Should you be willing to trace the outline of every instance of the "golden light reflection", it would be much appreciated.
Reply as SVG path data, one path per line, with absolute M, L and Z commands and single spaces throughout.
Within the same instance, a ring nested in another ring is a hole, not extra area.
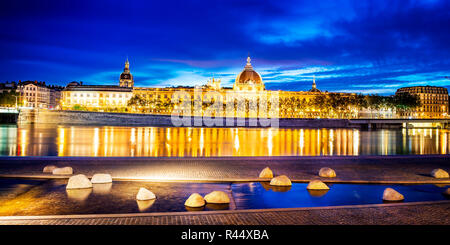
M 99 129 L 100 128 L 96 128 L 94 129 L 93 146 L 93 156 L 98 156 L 98 152 L 100 144 Z
M 448 142 L 449 138 L 448 140 L 448 133 L 444 134 L 441 134 L 442 140 L 441 138 L 441 142 L 443 142 L 441 146 L 440 153 L 443 154 L 447 154 L 448 150 L 448 144 L 449 146 Z
M 81 142 L 86 138 L 94 138 L 94 145 L 77 145 L 78 152 L 65 151 L 63 155 L 69 156 L 89 152 L 81 149 L 94 148 L 93 155 L 97 152 L 103 156 L 174 156 L 178 157 L 189 156 L 270 156 L 305 155 L 353 155 L 359 153 L 359 131 L 344 129 L 280 129 L 270 128 L 264 129 L 226 128 L 173 128 L 145 127 L 143 128 L 122 128 L 113 132 L 110 128 L 94 129 L 91 136 L 86 129 L 76 133 Z M 97 137 L 98 132 L 104 137 Z M 63 149 L 73 149 L 67 146 Z M 112 141 L 113 136 L 116 140 Z M 113 149 L 108 151 L 104 149 Z
M 27 142 L 27 130 L 20 130 L 20 143 L 19 147 L 20 155 L 22 156 L 26 156 Z
M 30 127 L 16 128 L 12 137 L 6 137 L 0 145 L 0 151 L 2 155 L 36 156 L 40 155 L 61 156 L 171 156 L 176 157 L 191 156 L 195 157 L 224 156 L 266 156 L 349 155 L 375 155 L 410 154 L 448 154 L 450 145 L 449 130 L 425 129 L 384 130 L 374 131 L 362 131 L 355 129 L 344 129 L 246 128 L 175 128 L 153 127 L 85 127 L 80 126 L 51 128 L 34 128 Z
M 272 156 L 273 144 L 273 140 L 272 131 L 271 127 L 268 131 L 268 137 L 267 141 L 268 155 L 271 156 Z
M 150 208 L 154 203 L 156 200 L 154 199 L 152 200 L 147 200 L 141 201 L 143 200 L 138 200 L 136 201 L 138 206 L 138 208 L 140 212 L 144 212 Z
M 63 128 L 58 128 L 58 156 L 63 156 L 61 155 L 64 151 L 65 139 L 65 129 Z
M 67 189 L 66 191 L 67 197 L 71 200 L 80 202 L 84 202 L 89 196 L 92 192 L 92 188 L 89 188 L 85 189 Z
M 105 144 L 108 144 L 108 128 L 105 128 L 104 133 L 104 140 Z M 104 147 L 104 155 L 107 155 L 107 149 L 108 151 L 107 147 Z
M 303 155 L 304 147 L 304 130 L 302 129 L 300 129 L 299 142 L 300 151 L 300 155 Z
M 357 130 L 353 130 L 353 155 L 358 155 L 359 151 L 359 147 L 360 141 L 359 131 Z

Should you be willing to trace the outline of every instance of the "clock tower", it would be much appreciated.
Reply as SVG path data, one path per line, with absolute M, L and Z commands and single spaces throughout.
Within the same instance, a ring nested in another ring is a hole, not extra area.
M 134 85 L 133 77 L 131 73 L 130 74 L 129 64 L 128 57 L 125 63 L 125 67 L 124 70 L 120 76 L 120 81 L 119 86 L 122 87 L 128 87 L 132 88 Z

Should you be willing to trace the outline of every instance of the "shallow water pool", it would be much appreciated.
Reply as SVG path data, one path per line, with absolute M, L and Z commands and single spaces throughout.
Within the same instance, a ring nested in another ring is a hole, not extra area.
M 94 184 L 92 189 L 65 190 L 67 180 L 44 180 L 6 179 L 0 179 L 0 216 L 19 215 L 51 215 L 74 214 L 97 214 L 122 213 L 192 211 L 230 210 L 307 207 L 371 204 L 383 203 L 382 194 L 385 188 L 391 187 L 403 194 L 406 202 L 448 200 L 442 193 L 449 186 L 425 185 L 378 185 L 356 184 L 329 184 L 331 190 L 325 191 L 308 191 L 305 183 L 293 183 L 292 187 L 272 187 L 266 182 L 226 183 L 179 183 L 118 181 L 111 184 Z M 204 195 L 214 190 L 220 190 L 229 194 L 231 201 L 230 205 L 213 205 L 209 204 L 202 208 L 190 209 L 185 207 L 184 203 L 191 193 L 195 192 Z M 135 197 L 140 187 L 148 188 L 156 194 L 157 199 L 150 201 L 136 201 Z

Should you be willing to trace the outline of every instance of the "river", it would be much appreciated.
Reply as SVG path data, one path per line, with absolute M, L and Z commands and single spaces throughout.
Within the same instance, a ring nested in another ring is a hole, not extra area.
M 364 131 L 346 128 L 338 129 L 276 128 L 186 128 L 164 127 L 60 126 L 54 126 L 37 124 L 24 126 L 8 125 L 0 125 L 0 156 L 96 156 L 100 157 L 113 156 L 186 157 L 184 156 L 201 157 L 228 156 L 305 156 L 334 155 L 388 155 L 447 154 L 450 150 L 450 130 L 436 129 L 416 129 Z

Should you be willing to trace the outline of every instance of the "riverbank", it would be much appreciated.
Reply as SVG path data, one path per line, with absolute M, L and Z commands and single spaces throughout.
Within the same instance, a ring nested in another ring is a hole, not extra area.
M 89 177 L 96 173 L 110 173 L 114 180 L 167 181 L 220 182 L 261 181 L 258 177 L 260 171 L 267 166 L 273 170 L 275 175 L 286 175 L 295 182 L 308 182 L 313 179 L 320 179 L 328 183 L 397 183 L 424 184 L 428 183 L 437 184 L 450 184 L 450 179 L 436 179 L 429 175 L 434 168 L 441 168 L 450 172 L 450 155 L 420 155 L 416 156 L 338 156 L 328 157 L 324 156 L 314 157 L 230 157 L 196 158 L 188 157 L 182 158 L 160 157 L 156 158 L 146 157 L 114 157 L 110 158 L 94 157 L 0 157 L 0 177 L 43 178 L 68 178 L 41 173 L 45 165 L 70 166 L 74 169 L 74 174 L 84 174 Z M 320 178 L 316 175 L 321 167 L 332 167 L 337 173 L 337 178 Z
M 141 114 L 129 113 L 95 112 L 85 111 L 60 111 L 40 110 L 38 111 L 22 111 L 19 120 L 22 123 L 72 125 L 95 126 L 161 126 L 170 127 L 174 126 L 170 115 Z M 357 128 L 360 126 L 350 124 L 349 119 L 310 119 L 288 118 L 277 119 L 277 125 L 271 125 L 277 127 L 283 127 L 328 128 Z M 229 119 L 223 118 L 221 125 L 215 127 L 267 127 L 267 125 L 261 125 L 258 120 L 256 124 L 250 122 L 254 119 L 244 118 L 237 118 Z M 196 124 L 196 120 L 202 122 L 202 118 L 192 117 L 190 125 L 193 127 L 200 126 L 207 126 L 202 123 L 200 125 Z
M 70 125 L 99 126 L 159 126 L 170 127 L 175 126 L 172 122 L 171 115 L 124 113 L 100 112 L 58 110 L 21 110 L 19 117 L 18 122 L 22 124 L 47 124 Z M 270 123 L 261 123 L 259 120 L 246 118 L 223 118 L 220 125 L 215 124 L 214 127 L 261 127 L 302 128 L 348 128 L 371 129 L 399 129 L 405 127 L 432 128 L 448 128 L 450 121 L 449 119 L 328 119 L 324 118 L 320 119 L 304 118 L 280 118 Z M 202 123 L 199 124 L 195 122 L 202 122 L 202 118 L 192 117 L 189 124 L 181 126 L 201 127 L 212 126 Z
M 13 124 L 17 123 L 18 117 L 19 117 L 19 113 L 9 112 L 0 112 L 0 124 Z

